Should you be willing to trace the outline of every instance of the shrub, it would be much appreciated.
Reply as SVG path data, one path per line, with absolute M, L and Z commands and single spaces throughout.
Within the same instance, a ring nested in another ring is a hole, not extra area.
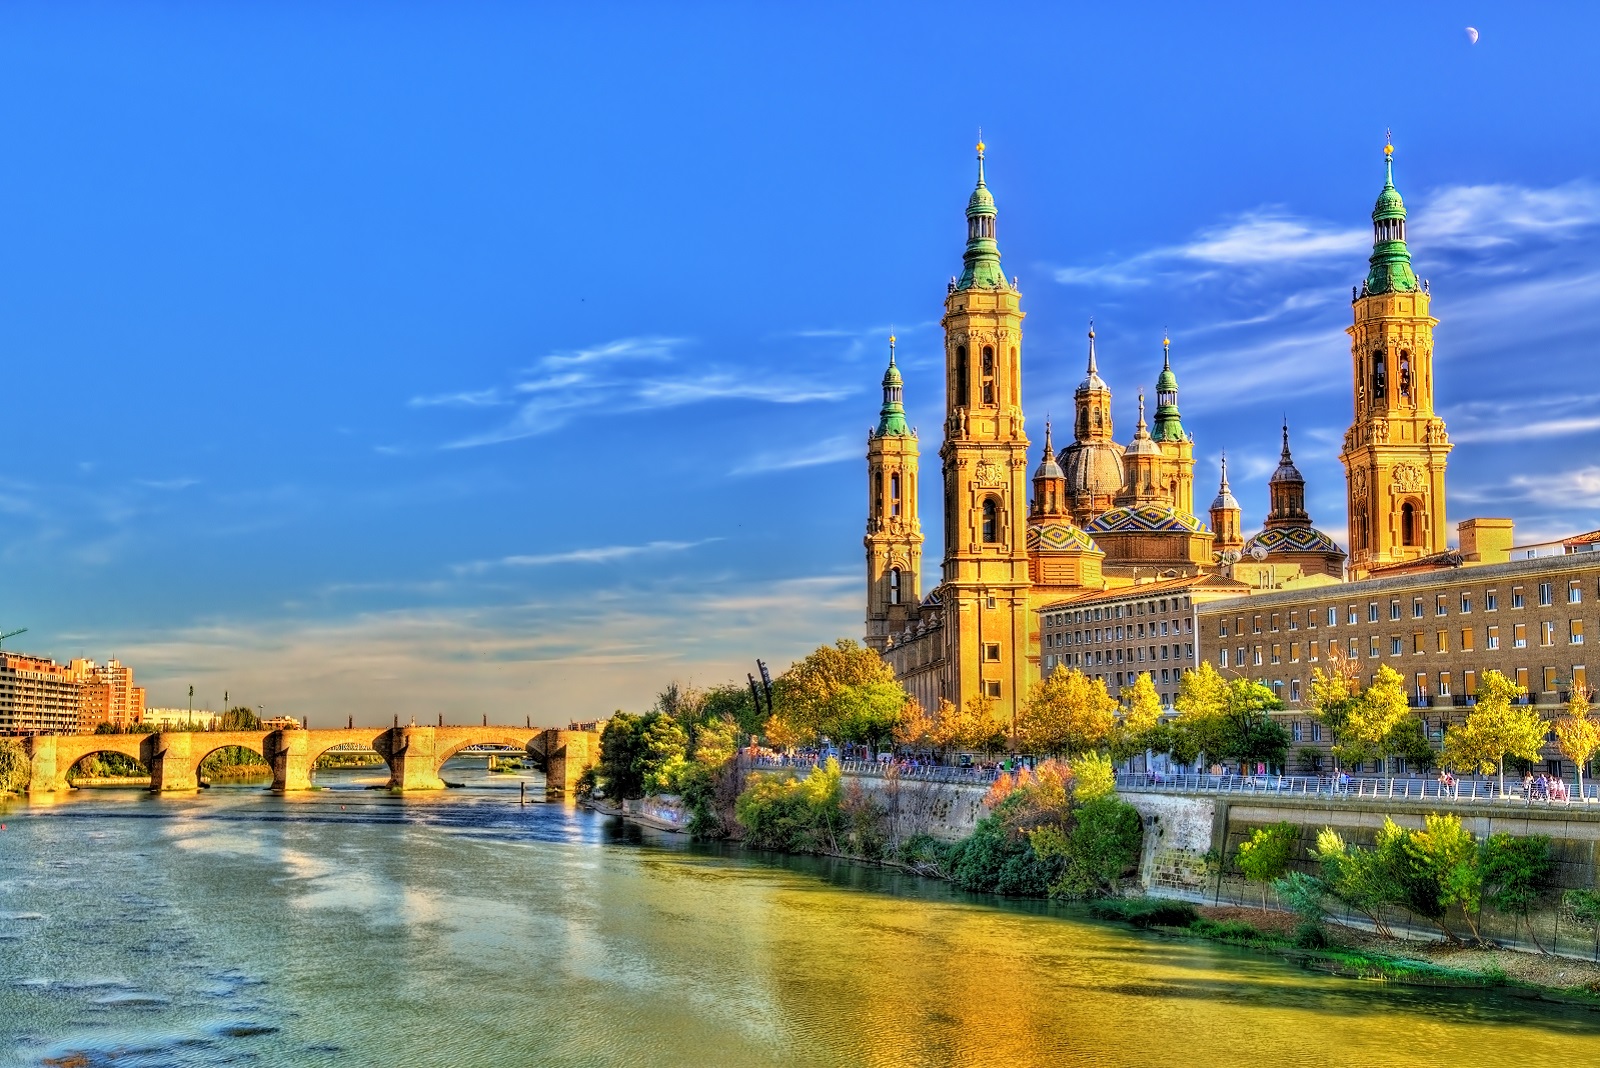
M 1247 879 L 1262 884 L 1262 909 L 1267 907 L 1267 888 L 1276 880 L 1283 876 L 1294 853 L 1298 838 L 1298 827 L 1286 821 L 1257 829 L 1251 838 L 1240 844 L 1236 859 L 1237 866 Z
M 1142 840 L 1142 819 L 1133 807 L 1112 795 L 1098 797 L 1076 810 L 1076 827 L 1064 834 L 1057 828 L 1042 828 L 1030 834 L 1030 841 L 1043 859 L 1053 860 L 1059 857 L 1063 864 L 1062 874 L 1049 885 L 1051 896 L 1088 897 L 1116 891 L 1121 877 L 1136 866 Z
M 1132 898 L 1128 899 L 1103 899 L 1092 902 L 1088 907 L 1091 914 L 1098 918 L 1121 920 L 1139 928 L 1148 928 L 1157 926 L 1186 928 L 1198 919 L 1198 913 L 1192 905 L 1182 902 L 1158 898 Z
M 31 763 L 20 741 L 9 738 L 0 738 L 0 793 L 20 793 L 26 791 L 31 779 Z
M 735 804 L 736 819 L 745 832 L 747 841 L 756 847 L 797 852 L 837 852 L 842 814 L 841 772 L 837 761 L 830 759 L 825 766 L 817 769 L 804 779 L 764 775 L 755 776 Z

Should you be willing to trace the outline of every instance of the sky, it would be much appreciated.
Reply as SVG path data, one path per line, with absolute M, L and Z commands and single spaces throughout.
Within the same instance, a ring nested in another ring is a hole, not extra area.
M 1344 540 L 1341 434 L 1351 419 L 1348 292 L 1364 275 L 1388 129 L 1415 267 L 1435 294 L 1437 403 L 1450 428 L 1449 519 L 1511 514 L 1523 541 L 1600 528 L 1600 8 L 1585 4 L 1237 5 L 1221 17 L 1193 5 L 934 4 L 78 3 L 54 0 L 0 6 L 0 628 L 28 627 L 5 648 L 131 663 L 153 706 L 249 704 L 323 723 L 494 719 L 554 723 L 645 706 L 669 679 L 712 685 L 863 630 L 864 453 L 892 331 L 931 470 L 941 421 L 941 301 L 959 264 L 981 126 L 1004 266 L 1024 294 L 1024 412 L 1036 443 L 1046 415 L 1070 413 L 1092 315 L 1121 438 L 1132 436 L 1136 390 L 1152 388 L 1167 330 L 1186 424 L 1196 439 L 1196 503 L 1209 502 L 1223 449 L 1248 531 L 1261 523 L 1285 415 L 1318 526 Z M 938 523 L 926 522 L 925 572 L 937 574 Z M 922 515 L 939 515 L 937 478 L 923 484 Z

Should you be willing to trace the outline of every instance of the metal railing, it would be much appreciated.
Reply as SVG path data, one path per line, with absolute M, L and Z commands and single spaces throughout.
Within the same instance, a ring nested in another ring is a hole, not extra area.
M 839 761 L 843 774 L 861 777 L 887 778 L 892 776 L 908 780 L 984 784 L 994 781 L 999 771 L 993 768 L 894 763 L 853 759 Z M 749 759 L 749 767 L 793 770 L 807 774 L 817 766 L 817 757 L 780 757 L 758 756 Z
M 1526 790 L 1522 782 L 1508 780 L 1503 795 L 1495 778 L 1471 777 L 1447 782 L 1418 776 L 1396 777 L 1362 777 L 1212 774 L 1174 774 L 1118 772 L 1117 788 L 1124 791 L 1313 797 L 1332 800 L 1416 799 L 1465 804 L 1501 801 L 1548 805 L 1600 803 L 1600 784 L 1585 782 L 1581 798 L 1572 786 L 1563 782 Z

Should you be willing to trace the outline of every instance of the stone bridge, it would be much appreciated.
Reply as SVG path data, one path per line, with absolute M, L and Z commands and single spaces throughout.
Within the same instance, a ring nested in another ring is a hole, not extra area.
M 142 735 L 37 735 L 23 740 L 32 764 L 30 794 L 45 794 L 71 790 L 66 777 L 73 766 L 87 756 L 108 751 L 140 760 L 150 771 L 152 792 L 197 791 L 200 765 L 212 752 L 236 745 L 262 756 L 272 770 L 274 792 L 311 789 L 311 774 L 317 759 L 334 746 L 356 743 L 378 753 L 390 770 L 389 788 L 402 791 L 435 790 L 446 786 L 438 773 L 446 760 L 470 745 L 497 744 L 523 749 L 546 774 L 546 797 L 570 796 L 583 772 L 599 762 L 599 734 L 591 732 L 489 725 L 466 727 L 408 727 L 331 730 L 288 730 L 225 732 L 171 731 Z

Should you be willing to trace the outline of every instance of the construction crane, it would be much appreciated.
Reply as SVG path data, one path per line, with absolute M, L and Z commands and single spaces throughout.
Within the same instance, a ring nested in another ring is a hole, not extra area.
M 0 645 L 3 645 L 4 640 L 27 632 L 28 628 L 19 628 L 19 629 L 8 631 L 0 630 Z

